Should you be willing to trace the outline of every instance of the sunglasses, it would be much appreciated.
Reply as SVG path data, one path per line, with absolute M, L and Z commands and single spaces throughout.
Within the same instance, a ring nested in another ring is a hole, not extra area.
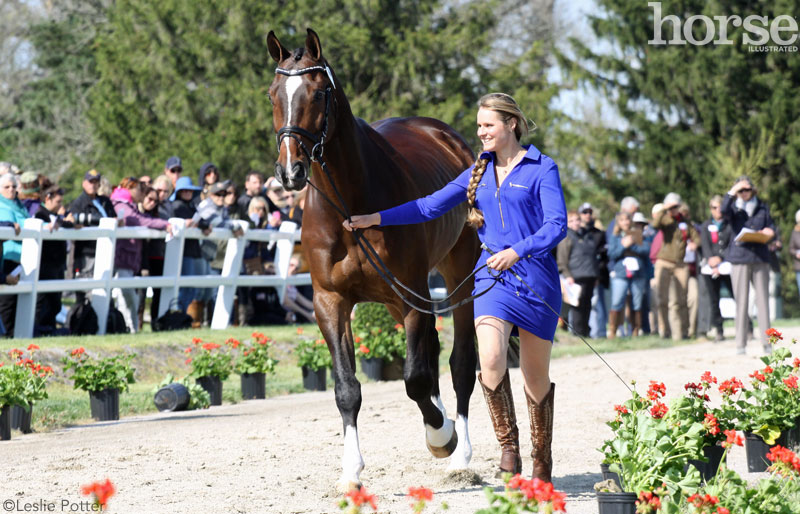
M 213 194 L 216 196 L 219 196 L 224 197 L 230 194 L 230 192 L 226 191 L 221 191 Z
M 585 210 L 580 213 L 581 214 L 593 214 L 593 211 L 591 210 Z
M 750 188 L 743 188 L 739 190 L 740 193 L 751 192 L 754 190 Z
M 182 168 L 180 167 L 177 167 L 169 169 L 169 172 L 174 173 L 182 173 Z

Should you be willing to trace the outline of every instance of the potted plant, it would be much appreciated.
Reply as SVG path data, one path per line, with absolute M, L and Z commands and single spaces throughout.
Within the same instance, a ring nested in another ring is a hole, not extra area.
M 91 416 L 99 421 L 119 420 L 119 394 L 128 390 L 130 384 L 135 382 L 134 375 L 135 369 L 130 365 L 136 354 L 119 355 L 100 359 L 90 357 L 82 346 L 71 351 L 69 356 L 62 359 L 64 370 L 73 372 L 72 378 L 75 389 L 80 389 L 88 392 L 90 397 Z
M 800 414 L 800 391 L 798 391 L 798 370 L 800 359 L 789 362 L 792 355 L 788 348 L 774 348 L 772 354 L 760 358 L 765 366 L 752 372 L 749 376 L 751 380 L 748 388 L 734 377 L 719 387 L 724 397 L 721 409 L 730 417 L 736 419 L 736 427 L 745 432 L 748 469 L 752 472 L 765 471 L 768 464 L 766 455 L 770 447 L 776 444 L 789 447 L 798 442 L 797 425 Z M 783 339 L 781 333 L 773 328 L 766 330 L 772 345 Z
M 686 394 L 674 401 L 667 415 L 668 422 L 683 424 L 700 423 L 704 428 L 702 434 L 702 443 L 703 459 L 689 459 L 688 464 L 697 468 L 704 480 L 709 481 L 716 473 L 725 450 L 720 444 L 725 438 L 724 431 L 735 429 L 735 421 L 730 410 L 722 408 L 712 408 L 709 404 L 710 398 L 708 394 L 713 384 L 717 384 L 717 378 L 712 375 L 709 370 L 702 374 L 698 383 L 690 382 L 684 386 Z
M 18 429 L 23 433 L 31 433 L 32 406 L 37 402 L 47 398 L 46 385 L 47 380 L 53 373 L 51 366 L 44 366 L 40 363 L 33 360 L 35 351 L 39 349 L 38 345 L 30 344 L 27 349 L 30 357 L 25 358 L 23 350 L 14 349 L 9 352 L 9 356 L 16 361 L 15 365 L 22 367 L 28 371 L 27 382 L 24 386 L 23 395 L 26 402 L 13 405 L 10 410 L 11 424 L 11 429 Z
M 196 382 L 192 381 L 190 375 L 177 382 L 172 374 L 168 374 L 162 382 L 156 386 L 153 391 L 154 397 L 154 402 L 159 411 L 178 411 L 185 410 L 204 409 L 210 407 L 210 397 L 207 391 Z
M 332 366 L 332 361 L 331 356 L 324 339 L 317 339 L 313 341 L 305 338 L 300 340 L 294 350 L 297 357 L 298 363 L 302 370 L 303 382 L 305 389 L 309 390 L 324 391 L 326 388 L 326 370 Z
M 242 399 L 262 399 L 266 398 L 265 387 L 265 374 L 274 374 L 276 360 L 270 356 L 269 348 L 272 341 L 262 333 L 254 332 L 250 343 L 241 348 L 234 369 L 241 377 Z
M 222 383 L 231 375 L 233 368 L 233 360 L 230 350 L 239 347 L 239 342 L 231 338 L 227 340 L 225 346 L 212 342 L 204 342 L 199 338 L 192 338 L 192 344 L 184 350 L 187 355 L 186 364 L 191 364 L 192 370 L 189 374 L 210 394 L 210 401 L 212 406 L 222 405 Z
M 666 416 L 670 409 L 661 401 L 666 391 L 663 384 L 651 381 L 646 397 L 640 396 L 633 388 L 632 398 L 616 408 L 617 415 L 614 420 L 607 423 L 613 430 L 613 438 L 605 442 L 602 449 L 610 470 L 619 475 L 621 492 L 602 487 L 597 494 L 600 513 L 613 512 L 635 512 L 635 501 L 640 500 L 641 493 L 652 493 L 657 495 L 660 501 L 667 497 L 676 502 L 683 496 L 696 492 L 700 482 L 700 474 L 693 466 L 686 466 L 688 459 L 700 457 L 705 429 L 702 423 L 671 419 Z M 626 506 L 620 511 L 620 504 Z
M 361 303 L 356 309 L 352 324 L 356 352 L 360 359 L 362 370 L 368 378 L 375 380 L 390 380 L 402 378 L 403 366 L 406 353 L 406 342 L 404 325 L 396 322 L 384 305 L 377 303 Z
M 546 513 L 561 512 L 566 512 L 566 493 L 556 491 L 551 483 L 536 479 L 527 480 L 518 474 L 513 476 L 509 473 L 504 477 L 505 487 L 503 494 L 496 493 L 493 488 L 485 487 L 484 492 L 490 505 L 488 508 L 478 510 L 475 514 L 498 514 L 524 512 L 542 512 Z

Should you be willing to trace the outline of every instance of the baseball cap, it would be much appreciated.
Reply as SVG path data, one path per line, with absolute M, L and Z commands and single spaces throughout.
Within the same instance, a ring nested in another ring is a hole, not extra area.
M 87 171 L 84 176 L 84 180 L 92 181 L 97 180 L 99 181 L 101 179 L 101 175 L 96 169 L 92 169 L 88 171 Z
M 213 184 L 209 188 L 209 194 L 216 194 L 222 191 L 227 191 L 227 190 L 231 183 L 229 179 L 224 181 L 219 181 Z
M 635 212 L 632 218 L 632 222 L 637 223 L 643 223 L 647 224 L 649 222 L 646 218 L 643 213 L 636 211 L 638 212 Z
M 673 192 L 669 192 L 665 197 L 663 203 L 665 209 L 669 209 L 682 203 L 681 195 Z
M 591 204 L 587 202 L 581 204 L 578 210 L 579 213 L 583 213 L 587 211 L 593 211 L 593 208 Z
M 170 170 L 177 167 L 182 167 L 182 163 L 180 158 L 177 156 L 172 156 L 167 159 L 165 167 L 166 169 Z
M 40 190 L 38 179 L 38 174 L 32 171 L 28 171 L 20 174 L 20 192 L 25 194 L 29 194 L 37 192 Z

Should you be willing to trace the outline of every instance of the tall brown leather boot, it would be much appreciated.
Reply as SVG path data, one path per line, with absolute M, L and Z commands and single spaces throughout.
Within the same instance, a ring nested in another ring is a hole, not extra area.
M 187 313 L 192 319 L 192 328 L 198 328 L 202 326 L 203 318 L 203 303 L 194 299 L 189 305 L 187 309 Z
M 519 445 L 519 435 L 508 369 L 504 376 L 494 391 L 483 385 L 481 373 L 478 374 L 478 380 L 482 387 L 497 439 L 501 447 L 500 468 L 497 475 L 504 473 L 516 474 L 521 472 L 522 466 Z
M 615 338 L 618 326 L 619 326 L 620 318 L 621 311 L 610 310 L 609 313 L 609 325 L 607 333 L 607 339 L 611 340 Z
M 638 337 L 640 334 L 642 323 L 642 311 L 633 311 L 633 316 L 632 337 Z
M 551 483 L 552 463 L 552 457 L 551 448 L 553 428 L 554 396 L 555 384 L 551 383 L 550 390 L 541 402 L 537 403 L 526 394 L 531 430 L 533 469 L 532 478 L 536 478 Z

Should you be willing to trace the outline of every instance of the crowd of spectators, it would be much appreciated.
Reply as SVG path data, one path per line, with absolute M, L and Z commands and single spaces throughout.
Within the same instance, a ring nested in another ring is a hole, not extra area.
M 135 226 L 172 232 L 171 218 L 183 218 L 186 227 L 196 227 L 207 235 L 215 228 L 230 228 L 234 237 L 241 237 L 243 222 L 251 228 L 277 230 L 284 221 L 301 224 L 305 190 L 297 193 L 284 190 L 272 177 L 268 180 L 258 171 L 248 172 L 241 195 L 234 181 L 223 179 L 219 167 L 208 161 L 199 168 L 197 185 L 184 171 L 181 158 L 174 156 L 167 159 L 162 174 L 157 176 L 126 177 L 114 187 L 98 170 L 87 170 L 82 181 L 82 193 L 68 205 L 64 205 L 64 191 L 43 175 L 22 171 L 8 163 L 0 163 L 0 226 L 13 227 L 17 233 L 27 217 L 42 219 L 46 230 L 97 226 L 102 218 L 117 218 L 119 226 Z M 314 319 L 311 287 L 290 288 L 281 303 L 275 289 L 266 287 L 237 288 L 231 323 L 245 325 L 289 323 Z M 92 278 L 94 274 L 96 242 L 45 240 L 41 254 L 39 279 Z M 114 277 L 159 276 L 164 273 L 165 239 L 119 239 L 115 243 Z M 218 275 L 222 273 L 227 240 L 185 239 L 181 275 Z M 122 315 L 127 331 L 134 333 L 158 318 L 160 294 L 155 290 L 146 314 L 146 289 L 115 289 L 111 292 L 115 307 Z M 52 335 L 69 333 L 63 319 L 62 292 L 38 294 L 35 317 L 35 335 Z M 198 288 L 182 287 L 174 307 L 190 315 L 196 327 L 210 324 L 217 288 Z M 246 247 L 241 274 L 274 274 L 274 245 L 252 241 Z M 12 285 L 18 283 L 21 252 L 20 241 L 4 241 L 0 269 L 0 283 Z M 0 295 L 0 333 L 13 338 L 17 295 Z M 291 258 L 292 273 L 300 271 L 302 261 L 298 253 Z M 75 292 L 75 303 L 84 304 L 90 292 Z
M 771 274 L 778 275 L 778 256 L 782 243 L 767 204 L 758 198 L 756 187 L 750 178 L 742 176 L 725 195 L 713 195 L 708 202 L 708 214 L 695 220 L 679 194 L 671 192 L 645 216 L 635 198 L 627 197 L 622 200 L 619 211 L 605 228 L 595 217 L 593 206 L 585 202 L 576 210 L 568 210 L 567 235 L 556 251 L 564 299 L 562 315 L 562 327 L 584 337 L 602 337 L 635 336 L 652 333 L 675 340 L 711 336 L 717 343 L 725 339 L 720 299 L 729 296 L 735 303 L 735 347 L 738 354 L 745 354 L 747 341 L 754 337 L 751 315 L 754 311 L 760 328 L 770 324 L 769 297 Z M 796 225 L 790 240 L 790 251 L 800 290 L 800 213 L 799 209 L 795 216 Z M 764 352 L 771 351 L 764 330 L 759 330 L 761 347 Z

